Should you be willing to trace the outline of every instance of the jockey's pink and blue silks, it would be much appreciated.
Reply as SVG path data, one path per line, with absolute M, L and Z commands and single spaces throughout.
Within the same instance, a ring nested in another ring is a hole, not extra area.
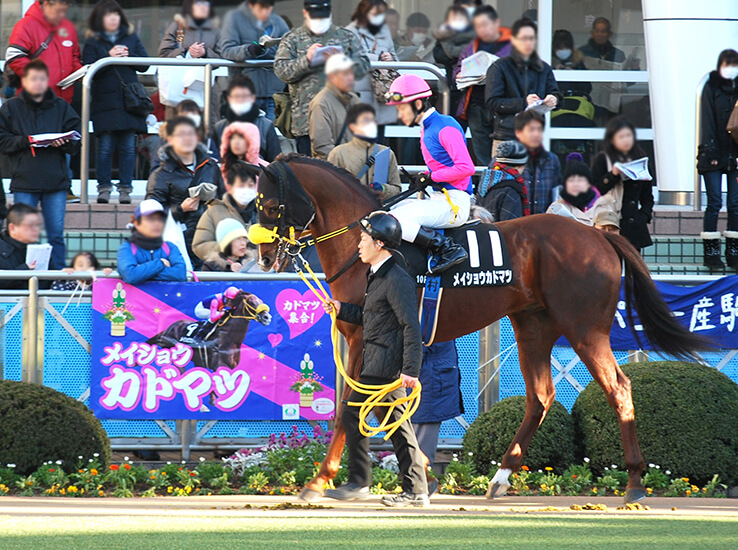
M 447 189 L 458 189 L 472 194 L 472 184 L 471 177 L 475 172 L 475 167 L 468 150 L 464 133 L 460 125 L 453 117 L 440 114 L 434 109 L 421 121 L 421 149 L 424 160 L 431 172 L 431 178 L 434 182 L 444 184 Z

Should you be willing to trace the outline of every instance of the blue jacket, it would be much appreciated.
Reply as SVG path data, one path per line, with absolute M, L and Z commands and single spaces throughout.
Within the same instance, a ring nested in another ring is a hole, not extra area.
M 146 250 L 140 247 L 135 247 L 135 255 L 133 246 L 129 241 L 125 241 L 120 246 L 117 257 L 118 271 L 124 282 L 134 285 L 152 280 L 161 281 L 186 281 L 187 275 L 184 259 L 176 245 L 167 242 L 165 247 L 155 250 Z M 172 267 L 166 267 L 160 259 L 168 259 Z M 168 247 L 168 254 L 165 248 Z
M 138 82 L 137 71 L 142 72 L 147 70 L 147 66 L 118 66 L 101 69 L 95 76 L 92 85 L 92 98 L 90 114 L 96 134 L 117 131 L 132 131 L 145 134 L 146 129 L 145 117 L 134 116 L 125 110 L 123 91 L 121 80 L 127 84 Z M 116 45 L 128 46 L 129 52 L 129 57 L 149 57 L 138 35 L 121 29 L 113 42 L 104 34 L 94 34 L 87 39 L 82 50 L 82 63 L 91 64 L 103 58 L 109 57 L 109 51 Z
M 421 401 L 419 407 L 412 418 L 412 423 L 433 423 L 455 418 L 463 413 L 463 408 L 460 387 L 460 372 L 458 366 L 458 356 L 454 341 L 433 344 L 423 350 L 423 359 L 419 379 L 422 385 Z

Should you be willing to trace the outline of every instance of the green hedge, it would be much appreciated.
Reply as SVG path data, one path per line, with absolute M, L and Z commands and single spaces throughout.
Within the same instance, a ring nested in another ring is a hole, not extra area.
M 510 444 L 522 421 L 525 413 L 525 396 L 515 396 L 501 400 L 480 416 L 472 423 L 463 438 L 463 449 L 481 476 L 497 469 L 490 464 L 493 460 L 499 462 Z M 531 469 L 542 469 L 549 465 L 558 471 L 562 471 L 575 461 L 576 452 L 575 432 L 572 418 L 562 404 L 554 402 L 543 422 L 536 433 L 522 462 Z
M 626 365 L 622 368 L 631 381 L 638 435 L 645 464 L 654 463 L 662 468 L 701 484 L 710 480 L 717 473 L 723 482 L 735 485 L 738 481 L 738 386 L 725 375 L 713 368 L 693 363 L 673 362 L 645 362 Z M 579 396 L 573 407 L 572 413 L 585 456 L 590 458 L 593 469 L 597 472 L 612 464 L 624 467 L 622 444 L 616 415 L 599 386 L 592 381 Z
M 47 387 L 15 381 L 0 381 L 0 465 L 15 464 L 17 473 L 27 475 L 38 469 L 44 462 L 62 460 L 62 468 L 68 472 L 74 471 L 81 455 L 85 462 L 98 452 L 98 461 L 104 466 L 109 463 L 111 453 L 108 438 L 99 421 L 83 403 Z

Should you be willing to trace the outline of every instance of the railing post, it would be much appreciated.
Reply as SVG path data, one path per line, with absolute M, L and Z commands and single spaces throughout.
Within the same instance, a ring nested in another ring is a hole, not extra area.
M 500 322 L 498 321 L 490 325 L 479 331 L 479 359 L 480 369 L 478 377 L 480 390 L 484 388 L 481 392 L 478 400 L 479 414 L 486 411 L 495 403 L 499 401 L 500 329 Z M 494 378 L 490 383 L 490 377 Z
M 697 87 L 696 98 L 695 125 L 695 160 L 698 156 L 701 139 L 701 116 L 702 94 L 706 83 L 709 77 L 709 73 L 701 79 Z M 694 178 L 695 176 L 694 188 L 693 207 L 694 211 L 701 211 L 701 192 L 702 194 L 701 177 L 695 162 Z
M 211 106 L 212 96 L 212 65 L 205 65 L 204 99 L 203 97 L 204 104 L 203 117 L 204 127 L 208 136 L 210 132 L 212 112 Z
M 89 144 L 90 134 L 89 130 L 90 116 L 91 86 L 93 74 L 86 74 L 82 81 L 82 107 L 81 118 L 82 122 L 81 129 L 80 171 L 80 200 L 82 204 L 88 204 L 89 200 L 88 184 L 89 178 Z
M 23 330 L 25 337 L 25 347 L 26 356 L 22 358 L 22 380 L 29 383 L 38 383 L 37 375 L 38 361 L 38 278 L 34 276 L 29 279 L 29 294 L 27 302 L 26 313 Z M 43 379 L 39 382 L 43 383 Z

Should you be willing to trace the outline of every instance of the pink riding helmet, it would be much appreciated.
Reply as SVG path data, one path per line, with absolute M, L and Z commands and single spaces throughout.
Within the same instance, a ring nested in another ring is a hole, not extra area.
M 392 82 L 390 89 L 386 96 L 387 98 L 387 105 L 394 105 L 410 103 L 416 100 L 432 96 L 432 92 L 428 83 L 419 76 L 411 74 L 403 74 Z

